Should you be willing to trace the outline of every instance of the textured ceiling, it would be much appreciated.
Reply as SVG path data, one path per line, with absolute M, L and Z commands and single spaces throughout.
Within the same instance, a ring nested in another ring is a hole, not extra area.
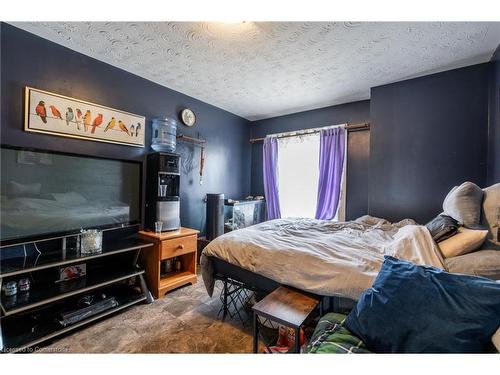
M 50 40 L 236 114 L 251 120 L 259 119 L 369 98 L 369 88 L 403 79 L 487 61 L 500 41 L 500 23 L 465 23 L 309 22 L 249 22 L 232 24 L 195 22 L 56 22 L 48 23 L 22 22 L 14 25 Z

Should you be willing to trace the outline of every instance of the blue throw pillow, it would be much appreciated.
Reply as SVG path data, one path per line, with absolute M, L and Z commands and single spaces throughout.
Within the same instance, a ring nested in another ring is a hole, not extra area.
M 364 292 L 355 307 L 348 316 L 345 323 L 346 328 L 361 339 L 371 351 L 385 353 L 476 353 L 486 351 L 491 344 L 491 338 L 500 325 L 500 283 L 487 278 L 448 273 L 435 267 L 415 265 L 409 262 L 386 256 L 381 269 L 372 287 Z

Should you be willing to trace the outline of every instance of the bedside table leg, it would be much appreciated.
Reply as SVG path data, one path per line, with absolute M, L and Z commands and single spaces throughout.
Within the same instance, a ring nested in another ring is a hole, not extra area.
M 300 327 L 296 328 L 295 329 L 295 353 L 301 354 L 300 353 L 300 346 L 301 348 L 300 341 L 300 331 L 301 331 Z
M 257 315 L 254 311 L 253 314 L 253 352 L 254 354 L 258 353 L 258 320 Z

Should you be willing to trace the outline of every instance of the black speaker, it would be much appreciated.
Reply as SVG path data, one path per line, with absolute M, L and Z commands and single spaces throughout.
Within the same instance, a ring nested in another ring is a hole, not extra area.
M 224 233 L 224 194 L 207 194 L 206 201 L 206 240 L 212 240 Z

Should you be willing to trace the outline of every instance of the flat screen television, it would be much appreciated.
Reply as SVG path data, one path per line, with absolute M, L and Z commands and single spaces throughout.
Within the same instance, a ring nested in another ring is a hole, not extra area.
M 76 233 L 85 228 L 95 228 L 106 229 L 139 224 L 141 219 L 141 190 L 142 162 L 102 158 L 49 151 L 1 146 L 0 217 L 0 246 L 57 237 Z

